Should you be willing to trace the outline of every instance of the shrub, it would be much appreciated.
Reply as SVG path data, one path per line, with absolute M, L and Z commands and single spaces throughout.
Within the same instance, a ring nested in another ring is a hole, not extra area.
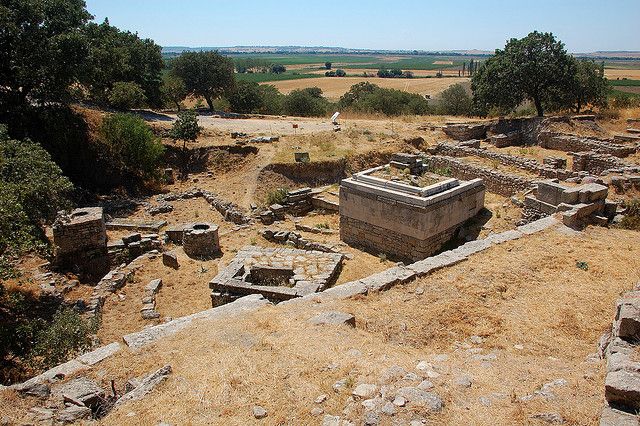
M 326 99 L 322 97 L 322 91 L 317 87 L 310 87 L 312 88 L 298 89 L 293 91 L 284 99 L 284 109 L 288 115 L 299 116 L 322 116 L 326 114 L 328 107 L 328 103 Z
M 640 199 L 636 198 L 624 204 L 627 209 L 627 213 L 622 220 L 618 225 L 619 228 L 640 231 Z
M 279 64 L 275 64 L 271 66 L 271 73 L 278 74 L 280 74 L 286 72 L 286 67 L 283 65 Z
M 342 69 L 338 69 L 335 71 L 335 75 L 338 77 L 344 77 L 346 76 L 346 72 Z
M 39 145 L 28 140 L 22 141 L 8 139 L 4 126 L 0 126 L 0 255 L 10 248 L 17 252 L 43 247 L 39 243 L 44 240 L 39 223 L 52 221 L 57 211 L 70 206 L 68 196 L 73 187 L 57 165 L 53 162 L 49 154 Z
M 92 340 L 90 336 L 97 331 L 97 324 L 84 320 L 79 313 L 70 308 L 62 308 L 54 314 L 52 321 L 44 327 L 37 331 L 35 335 L 35 344 L 30 354 L 31 362 L 34 367 L 46 369 L 66 361 L 91 347 Z
M 273 204 L 282 204 L 285 202 L 288 192 L 288 190 L 284 188 L 278 188 L 271 191 L 266 195 L 265 200 L 265 205 L 269 206 Z
M 440 96 L 440 101 L 438 107 L 438 112 L 442 114 L 451 115 L 470 115 L 472 108 L 472 100 L 471 98 L 465 89 L 461 84 L 455 84 L 443 91 Z
M 113 88 L 109 91 L 108 100 L 110 105 L 115 108 L 123 110 L 126 110 L 143 106 L 146 102 L 146 97 L 144 91 L 138 84 L 131 82 L 115 82 Z
M 195 141 L 199 135 L 201 130 L 198 124 L 197 113 L 193 110 L 186 110 L 178 113 L 178 119 L 174 122 L 170 131 L 170 136 L 176 140 L 183 140 L 186 144 L 186 141 Z
M 259 85 L 260 94 L 262 101 L 262 105 L 257 112 L 263 114 L 275 115 L 279 115 L 283 113 L 284 109 L 283 105 L 285 97 L 275 86 L 271 85 Z
M 129 114 L 118 113 L 111 115 L 104 119 L 99 133 L 102 139 L 127 168 L 146 177 L 151 177 L 156 171 L 161 162 L 164 151 L 163 145 L 153 134 L 148 125 L 139 117 Z
M 385 89 L 370 83 L 359 83 L 351 87 L 352 88 L 346 94 L 341 97 L 339 104 L 341 107 L 350 109 L 356 111 L 385 113 L 387 115 L 415 114 L 420 115 L 428 114 L 430 110 L 429 105 L 426 99 L 419 95 L 393 89 Z

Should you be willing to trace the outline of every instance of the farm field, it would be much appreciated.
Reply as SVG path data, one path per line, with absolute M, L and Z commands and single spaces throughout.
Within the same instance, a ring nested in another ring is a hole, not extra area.
M 311 78 L 273 82 L 268 83 L 273 85 L 282 93 L 287 94 L 296 89 L 302 89 L 308 87 L 318 87 L 323 90 L 323 95 L 332 100 L 336 100 L 349 90 L 352 85 L 366 81 L 373 83 L 381 87 L 401 90 L 422 95 L 436 95 L 454 84 L 468 82 L 469 78 L 460 78 L 456 77 L 448 78 L 419 78 L 415 79 L 364 77 L 345 77 L 341 78 L 320 77 L 316 78 Z

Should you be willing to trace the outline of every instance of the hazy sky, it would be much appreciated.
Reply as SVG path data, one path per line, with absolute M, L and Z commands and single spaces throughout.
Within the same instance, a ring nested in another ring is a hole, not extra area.
M 365 1 L 243 0 L 86 0 L 88 9 L 100 22 L 107 16 L 111 24 L 153 39 L 162 46 L 190 46 L 283 45 L 322 46 L 379 49 L 460 50 L 472 49 L 489 50 L 504 46 L 506 40 L 512 37 L 521 37 L 533 30 L 550 31 L 563 41 L 570 52 L 587 52 L 601 50 L 640 50 L 640 0 L 461 0 L 417 1 L 369 0 Z

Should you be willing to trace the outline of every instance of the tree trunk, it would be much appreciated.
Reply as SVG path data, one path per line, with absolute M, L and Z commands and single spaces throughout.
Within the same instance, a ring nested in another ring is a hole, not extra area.
M 204 96 L 206 102 L 211 112 L 215 111 L 214 110 L 214 108 L 212 100 L 210 96 Z
M 538 117 L 543 117 L 543 108 L 540 100 L 538 97 L 534 97 L 533 99 L 537 112 Z

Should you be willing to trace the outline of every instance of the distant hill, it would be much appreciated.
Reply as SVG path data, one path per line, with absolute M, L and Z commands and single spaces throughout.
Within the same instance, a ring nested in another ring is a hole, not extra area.
M 489 51 L 471 50 L 431 51 L 417 50 L 384 50 L 358 49 L 338 47 L 314 46 L 242 46 L 220 47 L 205 46 L 201 47 L 165 46 L 161 49 L 164 55 L 173 55 L 189 51 L 217 51 L 227 54 L 263 54 L 267 53 L 278 54 L 364 54 L 369 55 L 374 54 L 391 55 L 389 54 L 403 55 L 426 55 L 449 56 L 488 56 L 494 53 Z

